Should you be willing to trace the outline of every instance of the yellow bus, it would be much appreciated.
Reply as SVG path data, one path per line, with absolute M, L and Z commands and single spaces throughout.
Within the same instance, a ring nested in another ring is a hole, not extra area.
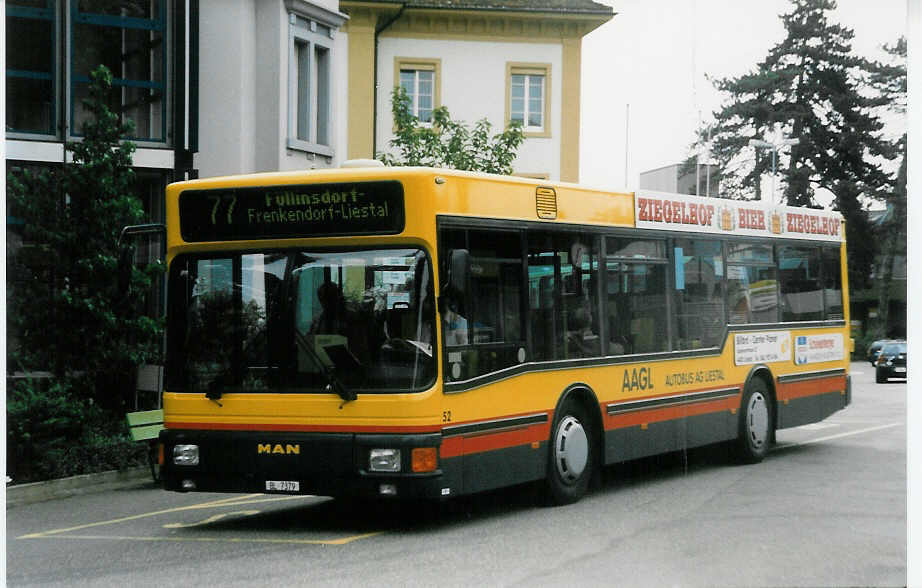
M 653 192 L 613 193 L 567 184 L 438 169 L 370 167 L 212 178 L 171 184 L 167 189 L 167 356 L 163 397 L 165 429 L 160 436 L 164 488 L 176 491 L 261 492 L 363 497 L 439 499 L 542 480 L 553 503 L 578 501 L 603 465 L 725 441 L 743 463 L 761 461 L 779 429 L 819 421 L 850 403 L 847 277 L 843 221 L 833 212 Z

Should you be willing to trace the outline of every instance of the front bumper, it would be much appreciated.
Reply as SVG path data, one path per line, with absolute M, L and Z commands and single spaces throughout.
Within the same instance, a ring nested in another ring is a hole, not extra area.
M 878 378 L 906 378 L 907 376 L 906 365 L 893 365 L 889 366 L 885 365 L 881 365 L 876 368 Z
M 251 493 L 279 492 L 267 486 L 267 481 L 297 482 L 298 490 L 281 493 L 358 497 L 441 498 L 447 486 L 442 461 L 438 462 L 436 471 L 417 473 L 410 472 L 411 450 L 418 447 L 440 447 L 441 434 L 380 434 L 173 430 L 163 430 L 160 436 L 165 458 L 161 471 L 164 489 L 176 491 L 238 492 Z M 370 448 L 397 448 L 401 454 L 401 471 L 392 473 L 370 472 L 368 459 Z M 199 446 L 199 461 L 198 465 L 177 465 L 173 463 L 173 447 L 179 444 Z M 387 485 L 387 493 L 382 492 L 382 485 Z

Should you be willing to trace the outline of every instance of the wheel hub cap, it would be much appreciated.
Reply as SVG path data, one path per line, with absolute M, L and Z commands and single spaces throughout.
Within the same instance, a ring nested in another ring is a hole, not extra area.
M 769 425 L 769 417 L 768 408 L 765 397 L 760 393 L 756 392 L 750 397 L 747 414 L 748 434 L 753 447 L 757 449 L 761 448 L 767 441 Z
M 554 445 L 556 466 L 561 479 L 568 483 L 573 483 L 581 476 L 588 462 L 589 450 L 589 443 L 585 430 L 578 420 L 571 416 L 566 416 L 558 427 Z

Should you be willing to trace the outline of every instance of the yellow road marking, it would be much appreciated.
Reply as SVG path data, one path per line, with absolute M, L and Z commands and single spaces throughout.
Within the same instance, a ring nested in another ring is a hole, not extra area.
M 36 538 L 81 530 L 89 528 L 114 524 L 171 513 L 192 510 L 268 502 L 273 502 L 307 498 L 312 497 L 308 495 L 285 496 L 257 499 L 264 494 L 252 494 L 242 496 L 173 508 L 97 522 L 60 529 L 55 529 L 21 536 L 20 539 Z
M 172 523 L 164 524 L 163 527 L 168 529 L 181 528 L 188 528 L 207 525 L 234 515 L 248 516 L 252 515 L 259 514 L 260 510 L 245 510 L 243 511 L 235 511 L 227 513 L 223 513 L 217 514 L 200 521 L 191 523 Z
M 66 539 L 138 541 L 145 542 L 189 542 L 212 543 L 253 543 L 276 544 L 300 544 L 323 545 L 344 545 L 359 540 L 375 536 L 384 533 L 383 530 L 336 539 L 299 539 L 295 538 L 287 539 L 236 537 L 178 537 L 156 536 L 144 537 L 126 536 L 90 535 L 56 535 L 52 537 L 41 534 L 19 537 L 21 538 L 43 538 Z

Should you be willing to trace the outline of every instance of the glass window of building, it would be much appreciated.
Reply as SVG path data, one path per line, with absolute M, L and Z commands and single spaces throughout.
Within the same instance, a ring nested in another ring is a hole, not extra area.
M 397 82 L 404 91 L 409 99 L 410 114 L 416 117 L 424 125 L 432 123 L 433 110 L 439 106 L 439 84 L 440 60 L 434 59 L 406 59 L 398 58 L 396 66 L 398 73 L 398 78 Z
M 57 102 L 55 98 L 56 56 L 55 49 L 56 35 L 54 0 L 10 0 L 6 5 L 6 123 L 8 132 L 15 132 L 48 135 L 55 135 L 56 113 Z
M 113 93 L 110 106 L 121 118 L 133 121 L 135 129 L 132 138 L 143 141 L 162 142 L 166 141 L 166 87 L 165 83 L 166 57 L 165 41 L 166 19 L 166 1 L 154 0 L 143 2 L 114 2 L 102 0 L 76 0 L 71 3 L 72 26 L 70 126 L 74 134 L 79 134 L 83 124 L 90 115 L 82 106 L 82 101 L 89 96 L 90 73 L 101 63 L 113 73 Z
M 289 116 L 288 147 L 332 157 L 332 107 L 331 103 L 332 89 L 332 28 L 323 24 L 297 16 L 293 16 L 289 37 Z

